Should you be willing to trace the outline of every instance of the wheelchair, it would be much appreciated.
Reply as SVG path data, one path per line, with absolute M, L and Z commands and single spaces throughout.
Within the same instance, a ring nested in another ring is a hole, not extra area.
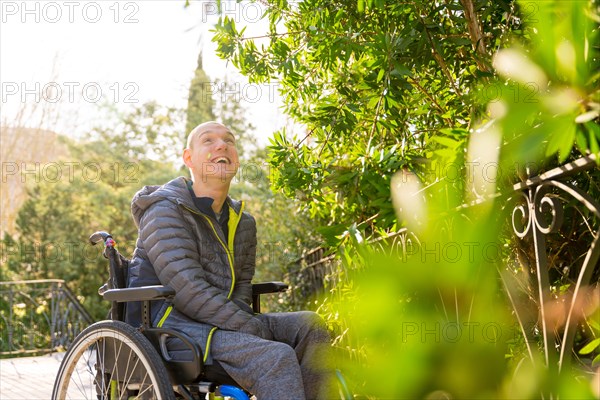
M 176 294 L 172 288 L 161 285 L 127 288 L 129 260 L 123 257 L 115 247 L 115 242 L 108 232 L 96 232 L 88 238 L 93 245 L 102 241 L 105 246 L 103 254 L 109 261 L 109 281 L 98 290 L 104 299 L 111 302 L 110 319 L 94 323 L 85 329 L 76 337 L 63 358 L 54 384 L 52 399 L 147 399 L 170 400 L 181 399 L 194 400 L 205 399 L 214 400 L 219 399 L 250 400 L 251 395 L 238 386 L 217 362 L 204 366 L 202 350 L 189 336 L 175 329 L 151 327 L 151 301 L 171 298 Z M 289 287 L 281 282 L 254 283 L 252 305 L 254 312 L 260 312 L 260 295 L 285 291 Z M 137 328 L 125 322 L 125 307 L 128 302 L 141 302 L 141 325 Z M 176 340 L 179 349 L 184 348 L 187 358 L 183 360 L 171 358 L 166 342 Z M 339 370 L 337 375 L 340 398 L 345 400 L 353 398 Z

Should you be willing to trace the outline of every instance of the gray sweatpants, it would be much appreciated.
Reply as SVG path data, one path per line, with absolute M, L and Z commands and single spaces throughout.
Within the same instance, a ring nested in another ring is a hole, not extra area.
M 258 400 L 294 400 L 331 398 L 333 378 L 332 369 L 327 365 L 332 361 L 328 355 L 331 343 L 331 339 L 324 322 L 316 313 L 305 311 L 286 313 L 270 313 L 257 315 L 267 324 L 273 334 L 273 340 L 266 340 L 253 335 L 231 331 L 217 330 L 213 335 L 210 352 L 213 359 L 218 360 L 228 374 L 245 389 L 256 396 Z M 170 315 L 164 325 L 180 328 L 193 337 L 193 331 L 189 326 L 189 320 L 176 311 Z M 188 325 L 185 329 L 182 324 Z

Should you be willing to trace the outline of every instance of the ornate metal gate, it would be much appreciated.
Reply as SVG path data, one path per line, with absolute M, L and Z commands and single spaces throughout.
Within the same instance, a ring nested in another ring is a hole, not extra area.
M 572 359 L 575 334 L 588 309 L 599 306 L 600 300 L 600 287 L 589 287 L 593 275 L 597 278 L 599 270 L 600 245 L 599 241 L 600 203 L 578 185 L 577 175 L 598 167 L 595 156 L 588 156 L 527 179 L 513 187 L 515 193 L 513 199 L 517 201 L 512 212 L 512 227 L 522 246 L 520 255 L 521 266 L 529 275 L 524 280 L 506 270 L 501 274 L 527 345 L 531 360 L 536 361 L 536 336 L 540 335 L 543 342 L 544 362 L 551 371 L 558 373 L 569 365 Z M 555 253 L 563 251 L 566 246 L 574 246 L 583 251 L 584 259 L 574 259 L 567 265 L 554 265 Z M 579 222 L 570 227 L 570 233 L 562 230 L 566 212 L 571 212 L 571 221 L 579 217 Z M 564 279 L 564 291 L 552 285 L 551 274 L 557 279 Z

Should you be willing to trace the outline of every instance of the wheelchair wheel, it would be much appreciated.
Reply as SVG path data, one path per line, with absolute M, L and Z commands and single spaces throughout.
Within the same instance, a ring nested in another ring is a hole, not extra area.
M 175 396 L 163 362 L 150 342 L 138 331 L 126 323 L 119 321 L 100 321 L 86 328 L 74 341 L 62 361 L 55 381 L 52 398 L 56 400 L 69 399 L 145 399 L 174 400 Z

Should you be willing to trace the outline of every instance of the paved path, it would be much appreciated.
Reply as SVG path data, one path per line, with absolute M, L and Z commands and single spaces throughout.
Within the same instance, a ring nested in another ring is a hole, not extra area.
M 0 359 L 0 400 L 49 400 L 51 396 L 54 380 L 64 353 L 55 353 L 36 357 L 27 357 L 7 359 Z

